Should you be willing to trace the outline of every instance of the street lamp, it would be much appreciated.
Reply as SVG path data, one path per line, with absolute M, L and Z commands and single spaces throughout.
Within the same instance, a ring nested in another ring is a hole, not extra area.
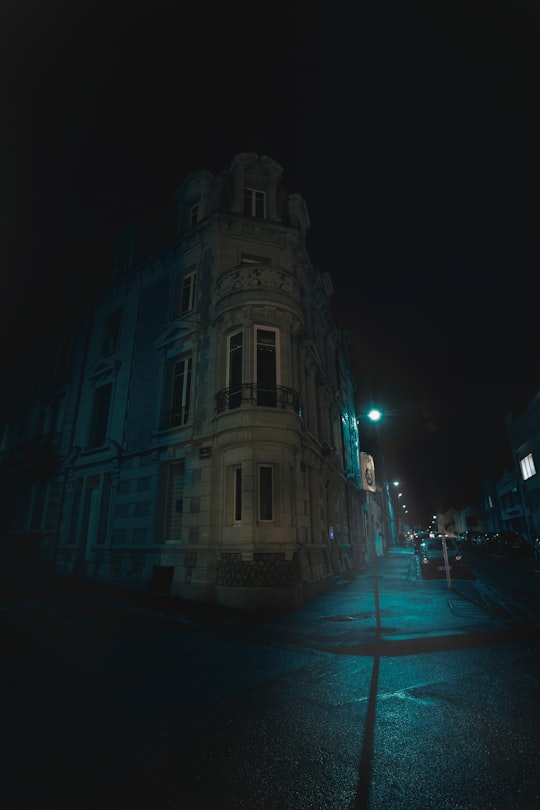
M 366 493 L 366 498 L 368 525 L 368 538 L 372 560 L 373 582 L 374 600 L 376 619 L 376 639 L 379 641 L 381 626 L 379 596 L 377 571 L 375 533 L 372 496 L 375 489 L 375 482 L 373 477 L 370 479 L 363 475 L 362 478 L 362 485 Z M 366 416 L 371 421 L 376 423 L 382 418 L 382 414 L 380 410 L 372 408 Z M 373 460 L 369 456 L 371 464 L 371 472 L 373 472 Z
M 372 560 L 373 584 L 377 629 L 377 638 L 380 638 L 380 614 L 377 569 L 377 555 L 374 507 L 375 480 L 373 458 L 367 454 L 360 454 L 364 459 L 364 463 L 369 459 L 370 473 L 374 475 L 369 482 L 367 475 L 362 474 L 362 486 L 366 493 L 367 523 L 368 543 Z M 384 457 L 378 445 L 378 438 L 375 431 L 375 443 L 378 449 L 377 459 L 381 465 L 381 474 L 383 496 L 382 507 L 382 518 L 388 533 L 384 532 L 385 536 L 396 542 L 396 533 L 394 504 L 391 494 L 390 482 L 386 480 Z M 375 425 L 384 418 L 384 412 L 374 407 L 362 417 Z M 400 482 L 396 480 L 391 482 L 394 488 L 400 488 Z M 401 491 L 396 497 L 402 498 Z M 404 513 L 409 514 L 404 505 Z M 399 517 L 398 522 L 401 526 L 401 521 Z

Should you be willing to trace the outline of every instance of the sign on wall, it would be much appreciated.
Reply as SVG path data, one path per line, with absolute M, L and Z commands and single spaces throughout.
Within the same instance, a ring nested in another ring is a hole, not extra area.
M 373 457 L 365 452 L 361 452 L 360 454 L 362 489 L 374 492 L 376 491 L 374 465 Z

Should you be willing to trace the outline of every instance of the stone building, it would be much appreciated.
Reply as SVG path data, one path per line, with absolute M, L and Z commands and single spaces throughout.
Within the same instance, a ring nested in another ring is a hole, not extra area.
M 283 168 L 266 156 L 247 153 L 236 155 L 228 169 L 216 175 L 204 170 L 188 176 L 175 193 L 175 231 L 157 248 L 147 249 L 134 228 L 127 228 L 119 237 L 112 281 L 96 296 L 91 312 L 63 341 L 66 351 L 50 355 L 40 395 L 30 396 L 4 436 L 3 463 L 11 482 L 10 498 L 20 504 L 4 515 L 3 550 L 25 542 L 30 556 L 49 561 L 55 570 L 248 609 L 299 605 L 336 581 L 335 577 L 362 567 L 365 560 L 365 500 L 361 481 L 354 381 L 349 365 L 346 336 L 335 326 L 330 309 L 332 279 L 312 266 L 305 244 L 310 220 L 303 197 L 285 190 Z M 25 471 L 20 465 L 25 454 L 31 460 Z
M 506 419 L 506 427 L 515 467 L 516 481 L 511 498 L 502 503 L 503 510 L 501 516 L 504 520 L 504 528 L 517 531 L 532 544 L 540 535 L 540 482 L 538 474 L 540 470 L 540 392 L 539 390 L 518 414 L 509 414 Z

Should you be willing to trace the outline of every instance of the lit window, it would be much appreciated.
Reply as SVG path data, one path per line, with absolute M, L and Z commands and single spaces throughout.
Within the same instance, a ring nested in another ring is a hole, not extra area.
M 520 462 L 521 471 L 523 480 L 527 480 L 536 474 L 536 472 L 532 454 L 528 454 L 527 456 L 523 458 Z
M 246 187 L 244 190 L 244 214 L 254 217 L 261 218 L 265 218 L 266 214 L 266 194 L 262 191 Z

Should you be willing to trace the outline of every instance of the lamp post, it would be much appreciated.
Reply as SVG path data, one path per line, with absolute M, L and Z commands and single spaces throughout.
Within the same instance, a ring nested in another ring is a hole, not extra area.
M 374 495 L 376 491 L 374 465 L 373 457 L 365 453 L 360 453 L 362 474 L 362 487 L 366 493 L 367 525 L 367 540 L 372 560 L 373 585 L 376 621 L 376 637 L 380 638 L 381 627 L 377 567 L 377 551 L 374 507 L 375 503 Z M 383 499 L 381 503 L 382 517 L 384 521 L 392 542 L 396 543 L 395 530 L 395 514 L 390 485 L 386 478 L 385 460 L 375 435 L 375 444 L 378 448 L 378 461 L 380 461 L 382 486 L 381 490 Z M 363 418 L 375 424 L 381 421 L 385 415 L 377 408 L 372 408 Z M 392 480 L 392 486 L 396 489 L 400 487 L 400 481 Z M 401 504 L 404 513 L 408 514 L 406 506 Z M 398 515 L 398 522 L 400 525 L 402 519 Z M 403 497 L 401 491 L 397 497 Z M 367 473 L 369 471 L 369 481 Z
M 368 539 L 372 561 L 373 583 L 374 601 L 376 620 L 376 640 L 378 641 L 380 637 L 381 625 L 377 570 L 375 532 L 372 497 L 375 490 L 375 483 L 373 458 L 365 453 L 361 453 L 362 486 L 366 493 L 367 519 L 367 527 Z M 367 415 L 368 419 L 373 422 L 378 422 L 382 416 L 381 412 L 377 409 L 372 409 Z
M 378 584 L 377 561 L 377 555 L 375 537 L 375 530 L 373 510 L 373 500 L 372 502 L 373 493 L 370 489 L 366 489 L 366 497 L 368 524 L 368 538 L 370 546 L 370 552 L 372 560 L 373 583 L 374 601 L 376 620 L 376 639 L 379 640 L 380 636 L 381 623 Z
M 382 411 L 374 407 L 363 417 L 374 425 L 369 434 L 373 447 L 374 464 L 378 466 L 377 475 L 377 491 L 379 495 L 377 502 L 380 508 L 380 518 L 381 530 L 380 537 L 384 550 L 391 544 L 396 544 L 395 512 L 391 486 L 387 475 L 386 464 L 380 443 L 377 425 L 385 416 Z M 399 486 L 399 482 L 393 481 L 393 487 Z

